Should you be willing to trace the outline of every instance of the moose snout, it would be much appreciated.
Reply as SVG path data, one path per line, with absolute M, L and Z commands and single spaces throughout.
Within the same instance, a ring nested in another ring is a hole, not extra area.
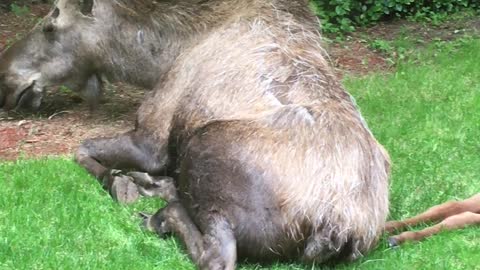
M 22 84 L 19 86 L 15 86 L 15 88 L 9 87 L 5 82 L 0 80 L 0 111 L 8 111 L 16 109 L 25 109 L 29 111 L 36 111 L 40 107 L 43 95 L 42 92 L 36 91 L 34 90 L 35 86 L 35 81 L 29 84 Z
M 43 90 L 37 82 L 41 76 L 40 69 L 40 64 L 36 65 L 31 64 L 39 61 L 31 57 L 39 55 L 38 50 L 38 46 L 34 47 L 38 39 L 35 30 L 29 37 L 19 41 L 4 51 L 0 53 L 0 109 L 7 111 L 18 109 L 25 109 L 28 111 L 36 111 L 40 105 Z

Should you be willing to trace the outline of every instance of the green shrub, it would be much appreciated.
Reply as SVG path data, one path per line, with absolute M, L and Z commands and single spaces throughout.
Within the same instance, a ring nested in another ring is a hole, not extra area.
M 15 15 L 20 17 L 25 16 L 30 13 L 30 10 L 28 6 L 21 6 L 14 3 L 10 4 L 11 10 Z
M 360 25 L 363 26 L 386 18 L 411 16 L 415 18 L 438 18 L 442 15 L 459 11 L 465 8 L 480 8 L 480 4 L 478 0 L 312 0 L 314 10 L 322 21 L 324 31 L 329 32 L 337 32 L 341 31 L 346 32 L 354 30 L 354 26 Z

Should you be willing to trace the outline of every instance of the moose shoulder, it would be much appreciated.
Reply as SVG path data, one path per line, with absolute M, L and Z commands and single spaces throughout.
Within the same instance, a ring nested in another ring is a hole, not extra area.
M 321 263 L 337 259 L 354 260 L 375 246 L 383 229 L 388 211 L 388 183 L 389 161 L 387 153 L 372 135 L 350 96 L 333 73 L 324 56 L 316 18 L 309 10 L 307 0 L 208 0 L 153 1 L 141 0 L 60 0 L 46 22 L 52 21 L 53 30 L 42 34 L 41 40 L 55 39 L 56 46 L 70 46 L 70 39 L 62 40 L 61 35 L 77 35 L 75 46 L 61 74 L 49 75 L 50 71 L 17 59 L 15 51 L 32 46 L 28 41 L 6 53 L 10 63 L 19 61 L 17 65 L 26 70 L 35 70 L 33 77 L 7 74 L 7 89 L 2 92 L 8 108 L 13 107 L 15 98 L 32 85 L 41 89 L 44 85 L 72 80 L 81 86 L 99 74 L 146 87 L 155 86 L 139 109 L 135 128 L 130 132 L 109 138 L 97 138 L 84 141 L 76 155 L 76 161 L 98 178 L 116 199 L 126 202 L 135 200 L 139 195 L 156 196 L 166 199 L 170 204 L 152 216 L 143 214 L 146 226 L 160 234 L 172 232 L 180 236 L 197 266 L 202 269 L 234 269 L 237 258 L 262 261 L 296 259 L 309 263 Z M 56 61 L 54 56 L 44 61 Z

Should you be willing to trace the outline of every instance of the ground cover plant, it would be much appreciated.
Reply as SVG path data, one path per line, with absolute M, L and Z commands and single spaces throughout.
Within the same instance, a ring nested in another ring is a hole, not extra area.
M 414 20 L 431 22 L 435 24 L 445 20 L 452 14 L 464 10 L 469 10 L 478 12 L 479 6 L 478 1 L 472 0 L 370 0 L 366 1 L 350 0 L 312 0 L 310 2 L 317 15 L 321 18 L 324 31 L 336 33 L 353 31 L 356 26 L 368 25 L 386 19 L 405 17 Z
M 391 181 L 391 218 L 398 219 L 413 215 L 431 206 L 448 200 L 465 198 L 480 191 L 480 40 L 464 39 L 458 41 L 431 45 L 413 62 L 400 63 L 394 74 L 375 74 L 360 78 L 346 77 L 345 84 L 355 98 L 375 135 L 391 154 L 393 164 Z M 163 203 L 147 198 L 131 206 L 118 205 L 101 189 L 97 182 L 72 161 L 69 156 L 36 160 L 22 159 L 17 161 L 0 163 L 0 263 L 0 269 L 194 269 L 178 242 L 173 238 L 161 239 L 140 229 L 137 213 L 141 211 L 153 212 Z M 480 264 L 480 228 L 472 227 L 465 230 L 445 233 L 414 245 L 410 244 L 396 249 L 389 249 L 384 238 L 375 251 L 353 264 L 339 265 L 338 269 L 478 269 Z M 298 264 L 276 264 L 268 267 L 242 263 L 242 269 L 305 269 Z

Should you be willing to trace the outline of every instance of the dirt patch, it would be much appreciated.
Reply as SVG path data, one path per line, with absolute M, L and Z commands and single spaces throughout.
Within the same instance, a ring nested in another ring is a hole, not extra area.
M 1 156 L 8 159 L 10 158 L 14 158 L 17 154 L 11 150 L 15 149 L 20 142 L 25 139 L 26 135 L 25 131 L 26 130 L 9 127 L 0 130 L 0 156 Z
M 39 19 L 48 14 L 50 9 L 50 5 L 32 5 L 30 9 L 30 13 L 26 15 L 22 16 L 16 16 L 12 13 L 8 13 L 0 9 L 0 51 L 2 51 L 10 44 L 23 36 L 33 27 L 38 23 Z
M 135 112 L 142 100 L 144 91 L 127 85 L 119 85 L 108 86 L 104 98 L 99 107 L 94 111 L 90 111 L 89 107 L 75 95 L 58 91 L 50 91 L 45 98 L 39 113 L 35 114 L 14 112 L 7 115 L 0 116 L 0 160 L 11 160 L 21 156 L 30 157 L 73 153 L 83 139 L 101 136 L 111 136 L 128 130 L 133 127 Z
M 372 27 L 364 28 L 360 28 L 355 32 L 347 36 L 345 41 L 332 43 L 328 49 L 333 60 L 332 62 L 339 76 L 342 76 L 346 74 L 363 75 L 373 72 L 390 72 L 394 70 L 394 66 L 391 57 L 395 58 L 395 55 L 389 55 L 384 52 L 373 49 L 369 43 L 377 40 L 392 41 L 403 37 L 407 37 L 415 42 L 417 49 L 436 41 L 445 41 L 454 40 L 466 36 L 480 36 L 480 20 L 479 16 L 467 16 L 463 17 L 459 16 L 459 18 L 453 18 L 452 20 L 443 22 L 439 25 L 434 25 L 426 23 L 420 23 L 403 20 L 397 20 L 386 22 L 380 22 Z
M 21 156 L 26 157 L 65 154 L 73 153 L 81 141 L 88 138 L 113 135 L 133 128 L 134 115 L 143 97 L 144 91 L 127 85 L 117 84 L 107 86 L 101 106 L 95 111 L 91 112 L 78 96 L 58 89 L 49 89 L 39 114 L 24 113 L 11 113 L 7 115 L 0 115 L 0 160 L 13 160 Z M 361 29 L 346 38 L 343 42 L 330 44 L 327 49 L 337 73 L 341 77 L 346 74 L 363 75 L 372 72 L 392 72 L 393 67 L 385 54 L 371 49 L 366 39 L 371 40 L 379 39 L 392 40 L 403 34 L 414 35 L 426 42 L 434 40 L 449 40 L 465 34 L 480 35 L 480 17 L 444 23 L 435 27 L 404 21 L 397 21 L 386 23 L 380 23 L 373 27 Z M 29 31 L 50 9 L 49 5 L 40 4 L 31 6 L 31 13 L 22 17 L 18 17 L 11 13 L 3 13 L 0 9 L 0 51 Z
M 352 40 L 341 43 L 335 43 L 328 49 L 333 65 L 338 76 L 342 78 L 345 74 L 364 75 L 373 72 L 388 72 L 392 70 L 392 65 L 388 63 L 386 57 L 380 53 L 372 50 L 361 40 Z

